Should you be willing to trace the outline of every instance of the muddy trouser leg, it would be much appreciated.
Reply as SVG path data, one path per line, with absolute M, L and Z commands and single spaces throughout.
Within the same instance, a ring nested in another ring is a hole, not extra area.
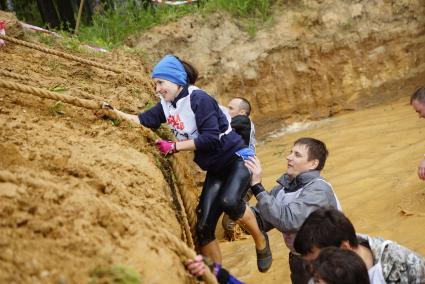
M 244 198 L 248 189 L 249 184 L 251 176 L 249 171 L 244 164 L 243 159 L 236 159 L 232 164 L 226 176 L 225 182 L 220 193 L 219 200 L 224 212 L 229 215 L 232 220 L 236 220 L 240 219 L 244 215 L 246 208 L 246 203 Z
M 197 231 L 198 241 L 201 246 L 206 245 L 215 239 L 215 230 L 218 219 L 223 211 L 227 213 L 233 220 L 237 220 L 241 218 L 245 212 L 246 206 L 245 202 L 243 198 L 246 194 L 250 178 L 250 174 L 242 159 L 236 159 L 225 173 L 215 174 L 207 173 L 197 212 L 198 214 Z
M 224 233 L 227 239 L 231 239 L 235 231 L 236 221 L 232 220 L 225 212 L 223 215 L 222 222 L 222 226 L 224 230 Z
M 269 223 L 265 220 L 263 219 L 257 207 L 253 206 L 255 207 L 250 207 L 250 208 L 254 214 L 255 217 L 257 221 L 259 227 L 261 231 L 267 232 L 275 228 L 274 227 L 274 226 Z
M 200 199 L 197 209 L 197 225 L 196 227 L 197 239 L 200 246 L 204 246 L 211 242 L 211 241 L 215 240 L 215 231 L 216 225 L 220 216 L 223 211 L 219 203 L 218 197 L 221 189 L 224 182 L 220 176 L 213 174 L 207 172 Z
M 224 230 L 224 233 L 227 239 L 231 240 L 233 238 L 235 231 L 235 226 L 237 225 L 236 221 L 231 219 L 228 214 L 224 213 L 223 215 L 222 222 L 222 226 Z M 253 194 L 251 190 L 250 189 L 250 185 L 248 185 L 246 195 L 244 196 L 244 200 L 247 205 L 249 205 L 249 201 L 251 198 Z M 240 226 L 245 233 L 248 234 L 250 233 L 242 226 Z
M 311 277 L 307 270 L 307 265 L 306 263 L 301 257 L 290 252 L 289 255 L 289 263 L 291 274 L 291 280 L 293 284 L 307 284 L 309 280 Z

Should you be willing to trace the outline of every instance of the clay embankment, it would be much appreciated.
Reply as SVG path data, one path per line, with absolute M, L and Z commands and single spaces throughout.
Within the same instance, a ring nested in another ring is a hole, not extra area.
M 180 240 L 184 239 L 176 188 L 170 185 L 171 171 L 165 160 L 159 156 L 156 150 L 140 130 L 127 123 L 101 119 L 94 116 L 93 111 L 17 91 L 0 88 L 0 218 L 1 222 L 0 247 L 0 283 L 85 283 L 96 277 L 110 283 L 118 264 L 140 273 L 142 283 L 191 283 L 191 279 L 181 264 L 181 250 L 160 231 L 164 230 Z M 7 42 L 6 47 L 1 48 L 0 65 L 3 72 L 1 80 L 49 90 L 61 95 L 96 101 L 106 100 L 116 107 L 133 113 L 137 113 L 156 100 L 145 70 L 145 63 L 135 56 L 118 51 L 97 58 L 92 54 L 63 50 L 67 53 L 104 64 L 109 64 L 118 69 L 124 69 L 136 75 L 132 77 L 112 72 Z M 13 20 L 10 15 L 2 13 L 0 17 L 8 19 L 8 35 L 26 39 L 32 37 L 21 32 L 13 32 Z M 18 75 L 14 78 L 3 75 L 10 71 Z M 49 48 L 60 50 L 54 43 Z M 55 41 L 47 36 L 44 40 Z

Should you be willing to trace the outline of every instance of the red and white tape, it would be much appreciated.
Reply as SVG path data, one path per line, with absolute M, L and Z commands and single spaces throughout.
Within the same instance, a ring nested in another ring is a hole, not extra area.
M 5 21 L 1 20 L 0 21 L 0 35 L 6 35 L 5 28 L 6 30 L 6 25 Z M 5 44 L 4 40 L 0 39 L 0 47 L 4 46 Z
M 57 37 L 61 38 L 63 37 L 59 34 L 55 32 L 50 31 L 40 27 L 20 22 L 20 23 L 24 29 L 30 30 L 36 32 L 40 32 L 44 33 Z M 88 49 L 94 50 L 100 52 L 109 52 L 106 49 L 89 45 L 86 44 L 82 44 L 82 46 Z
M 152 1 L 159 4 L 176 5 L 191 4 L 192 2 L 196 2 L 196 0 L 179 1 L 173 0 L 154 0 Z

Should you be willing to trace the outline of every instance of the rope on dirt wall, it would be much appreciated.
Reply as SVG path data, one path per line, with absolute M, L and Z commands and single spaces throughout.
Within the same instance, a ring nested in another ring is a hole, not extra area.
M 144 224 L 144 226 L 156 231 L 158 239 L 163 239 L 164 243 L 170 243 L 176 248 L 176 252 L 179 257 L 183 262 L 189 259 L 193 259 L 196 255 L 195 251 L 189 247 L 182 241 L 174 235 L 168 231 L 156 225 L 148 219 L 140 218 L 138 220 Z M 0 182 L 9 182 L 16 183 L 20 182 L 28 184 L 32 186 L 41 187 L 48 185 L 49 186 L 55 187 L 55 185 L 47 184 L 40 184 L 40 182 L 35 180 L 31 178 L 19 178 L 5 171 L 0 171 Z M 209 269 L 206 269 L 206 272 L 202 279 L 208 284 L 217 284 L 217 281 L 215 277 Z
M 177 188 L 182 200 L 184 212 L 183 214 L 183 228 L 186 234 L 188 244 L 190 247 L 194 247 L 193 235 L 195 237 L 194 230 L 196 222 L 195 210 L 192 205 L 196 202 L 195 201 L 188 191 L 195 188 L 193 184 L 187 185 L 185 178 L 190 176 L 190 174 L 186 168 L 182 166 L 182 164 L 177 157 L 171 157 L 170 162 L 172 168 L 178 185 Z M 99 110 L 101 107 L 101 102 L 97 102 L 92 100 L 83 99 L 67 95 L 55 93 L 50 91 L 17 83 L 2 79 L 0 82 L 0 87 L 31 94 L 39 97 L 56 100 L 76 106 L 94 110 Z M 138 126 L 142 130 L 142 134 L 148 138 L 152 142 L 156 141 L 159 137 L 152 130 L 145 127 L 143 125 L 130 122 L 131 123 Z M 116 119 L 122 119 L 114 111 L 103 109 L 109 117 Z M 190 179 L 186 180 L 190 182 Z
M 101 109 L 101 103 L 93 100 L 83 99 L 67 95 L 57 93 L 43 89 L 17 83 L 7 80 L 2 79 L 0 82 L 0 87 L 8 89 L 22 92 L 31 94 L 40 97 L 59 101 L 76 106 L 86 108 L 86 109 L 97 110 Z M 114 119 L 123 119 L 114 112 L 104 109 L 108 116 Z M 141 128 L 145 136 L 152 137 L 152 135 L 156 135 L 150 130 L 142 126 Z
M 4 76 L 8 77 L 27 82 L 37 82 L 38 80 L 33 77 L 21 75 L 13 72 L 12 71 L 4 70 L 0 69 L 0 76 Z M 81 90 L 75 89 L 70 89 L 71 92 L 76 95 L 80 98 L 87 99 L 91 100 L 102 101 L 102 98 L 92 94 L 90 94 Z
M 123 73 L 128 73 L 124 70 L 123 70 L 109 66 L 105 64 L 100 63 L 73 55 L 63 52 L 48 48 L 38 44 L 32 43 L 14 38 L 9 36 L 4 35 L 0 35 L 0 39 L 6 40 L 6 41 L 10 42 L 27 47 L 35 49 L 42 52 L 51 54 L 68 59 L 79 62 L 84 64 L 89 65 L 120 74 Z
M 26 81 L 30 81 L 31 79 L 30 77 L 17 74 L 9 71 L 3 70 L 0 69 L 0 74 L 1 76 L 5 76 L 20 80 Z
M 177 253 L 179 254 L 180 258 L 184 261 L 188 259 L 193 259 L 196 255 L 195 251 L 189 248 L 185 243 L 181 241 L 175 236 L 164 229 L 160 228 L 158 228 L 158 232 L 161 237 L 164 237 L 165 241 L 174 244 L 178 251 Z M 209 269 L 206 269 L 203 278 L 204 281 L 209 284 L 215 284 L 218 282 L 217 281 L 215 277 Z M 150 227 L 154 228 L 156 227 L 152 227 L 153 225 L 151 221 L 143 220 L 148 222 L 145 223 L 150 223 Z
M 193 195 L 192 197 L 190 193 L 195 191 L 196 187 L 194 184 L 193 180 L 189 179 L 190 175 L 190 169 L 186 169 L 181 160 L 174 156 L 169 159 L 175 176 L 178 184 L 178 188 L 182 188 L 182 190 L 179 190 L 187 216 L 189 222 L 191 235 L 196 237 L 196 231 L 195 233 L 196 225 L 196 220 L 197 220 L 195 212 L 196 212 L 195 204 Z
M 62 102 L 81 107 L 95 110 L 101 108 L 101 103 L 92 100 L 82 99 L 75 97 L 70 96 L 56 93 L 46 90 L 17 83 L 2 79 L 0 82 L 0 87 L 13 90 L 31 94 L 40 97 L 49 99 L 62 101 Z
M 180 214 L 182 215 L 183 219 L 183 223 L 184 231 L 187 243 L 190 248 L 195 249 L 195 245 L 193 237 L 194 233 L 191 228 L 188 219 L 188 207 L 186 207 L 185 202 L 184 200 L 188 200 L 182 198 L 182 190 L 180 190 L 180 186 L 179 185 L 175 186 L 177 187 L 176 193 L 179 204 L 183 204 L 183 210 L 180 210 Z M 192 207 L 189 208 L 192 209 Z

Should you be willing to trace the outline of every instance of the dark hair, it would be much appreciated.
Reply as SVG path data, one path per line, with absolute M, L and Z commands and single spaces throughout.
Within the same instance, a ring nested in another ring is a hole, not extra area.
M 176 56 L 175 56 L 182 64 L 187 74 L 188 78 L 188 83 L 192 85 L 194 85 L 196 81 L 198 78 L 198 72 L 196 68 L 191 64 L 183 60 Z
M 251 106 L 250 102 L 246 99 L 241 97 L 235 97 L 235 99 L 239 99 L 241 101 L 239 105 L 240 108 L 244 110 L 245 110 L 247 116 L 249 116 L 251 111 Z
M 300 138 L 294 142 L 294 145 L 306 145 L 308 149 L 308 161 L 309 161 L 316 159 L 319 161 L 318 167 L 317 165 L 316 170 L 321 170 L 324 168 L 327 157 L 329 153 L 327 149 L 325 144 L 321 141 L 313 138 L 307 137 L 302 137 L 304 138 Z
M 350 250 L 333 247 L 329 247 L 322 250 L 321 251 L 318 257 L 313 264 L 313 271 L 312 276 L 316 279 L 320 279 L 324 281 L 328 284 L 370 284 L 370 282 L 367 268 L 365 263 L 358 254 Z
M 343 213 L 336 209 L 330 208 L 319 208 L 308 216 L 298 231 L 294 241 L 294 247 L 296 251 L 302 255 L 305 255 L 312 252 L 313 248 L 317 248 L 319 249 L 331 246 L 340 247 L 343 241 L 348 241 L 352 247 L 358 247 L 358 241 L 354 227 L 348 218 Z
M 425 86 L 423 86 L 419 88 L 411 95 L 410 104 L 414 103 L 412 102 L 414 101 L 418 101 L 425 104 Z

